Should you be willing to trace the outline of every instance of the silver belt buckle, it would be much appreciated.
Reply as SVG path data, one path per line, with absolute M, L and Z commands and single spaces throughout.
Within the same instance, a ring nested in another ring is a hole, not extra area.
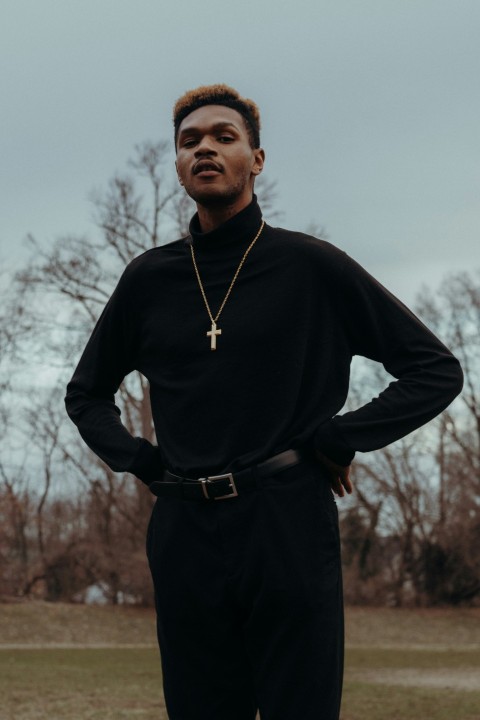
M 200 479 L 202 486 L 203 493 L 206 499 L 209 500 L 213 499 L 218 500 L 226 499 L 238 496 L 238 492 L 236 487 L 232 473 L 228 473 L 215 476 L 209 476 L 205 478 Z M 229 493 L 212 498 L 208 494 L 207 487 L 207 483 L 213 483 L 223 479 L 229 479 L 229 486 L 231 490 Z

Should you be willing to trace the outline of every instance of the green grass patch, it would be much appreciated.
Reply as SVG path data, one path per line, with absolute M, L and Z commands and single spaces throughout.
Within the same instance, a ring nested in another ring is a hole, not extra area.
M 341 720 L 478 720 L 480 716 L 480 692 L 463 693 L 444 690 L 411 687 L 407 688 L 384 685 L 376 685 L 346 681 L 342 707 Z
M 461 668 L 479 668 L 479 692 L 480 690 L 480 649 L 474 648 L 467 650 L 450 650 L 408 649 L 403 647 L 398 649 L 368 648 L 361 648 L 349 647 L 346 652 L 346 665 L 351 669 L 401 669 L 405 668 L 428 669 L 448 668 L 452 669 Z
M 167 720 L 163 700 L 158 652 L 152 648 L 6 649 L 0 651 L 0 695 L 2 699 L 1 720 L 122 720 L 128 718 L 146 720 Z M 448 682 L 455 670 L 460 669 L 462 678 L 473 669 L 477 677 L 480 659 L 474 651 L 456 652 L 352 648 L 347 653 L 346 679 L 342 715 L 342 720 L 411 720 L 416 717 L 432 720 L 480 720 L 480 691 L 438 687 L 417 687 L 414 683 L 422 679 L 422 673 L 428 669 L 430 679 L 440 672 Z M 407 686 L 395 685 L 395 673 L 407 670 L 411 675 Z M 359 673 L 368 676 L 368 681 L 359 680 Z M 381 674 L 386 670 L 394 673 L 386 678 Z
M 411 720 L 416 717 L 428 720 L 480 720 L 480 652 L 475 646 L 467 650 L 449 650 L 394 648 L 351 648 L 347 648 L 346 657 L 345 690 L 343 701 L 342 720 Z
M 128 718 L 146 720 L 166 720 L 167 716 L 164 709 L 161 675 L 158 651 L 153 649 L 110 649 L 47 649 L 43 650 L 21 649 L 0 651 L 0 695 L 2 699 L 0 715 L 3 720 L 122 720 Z
M 0 720 L 163 720 L 167 720 L 163 699 L 160 662 L 156 643 L 154 611 L 134 608 L 90 607 L 42 603 L 0 604 Z M 399 610 L 364 608 L 347 608 L 347 652 L 342 720 L 480 720 L 480 609 Z

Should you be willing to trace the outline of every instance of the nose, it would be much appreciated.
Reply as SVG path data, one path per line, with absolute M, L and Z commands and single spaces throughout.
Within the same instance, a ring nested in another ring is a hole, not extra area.
M 199 141 L 194 154 L 196 158 L 200 157 L 204 155 L 212 155 L 216 154 L 213 144 L 212 139 L 208 136 L 204 134 Z

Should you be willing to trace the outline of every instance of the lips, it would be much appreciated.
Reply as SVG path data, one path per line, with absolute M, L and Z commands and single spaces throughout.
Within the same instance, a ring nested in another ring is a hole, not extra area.
M 224 171 L 221 166 L 211 160 L 202 159 L 197 161 L 193 167 L 193 174 L 196 175 L 202 172 L 216 172 L 220 173 Z

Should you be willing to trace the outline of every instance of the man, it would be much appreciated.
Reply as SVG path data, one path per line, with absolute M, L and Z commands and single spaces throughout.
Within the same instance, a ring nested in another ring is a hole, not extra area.
M 461 389 L 462 377 L 458 362 L 415 316 L 343 252 L 322 240 L 265 225 L 252 189 L 264 166 L 258 107 L 225 85 L 214 85 L 187 92 L 174 107 L 177 178 L 198 206 L 187 238 L 145 252 L 128 266 L 96 326 L 67 390 L 66 407 L 88 445 L 114 470 L 134 472 L 158 498 L 148 528 L 147 551 L 154 584 L 166 703 L 171 720 L 253 720 L 258 707 L 263 720 L 331 720 L 338 719 L 343 671 L 343 622 L 338 517 L 332 491 L 341 496 L 352 491 L 349 468 L 355 452 L 381 448 L 427 422 L 447 406 Z M 127 433 L 113 398 L 124 377 L 135 368 L 148 378 L 158 447 Z M 350 360 L 355 353 L 380 361 L 397 380 L 367 405 L 337 417 L 348 392 Z

